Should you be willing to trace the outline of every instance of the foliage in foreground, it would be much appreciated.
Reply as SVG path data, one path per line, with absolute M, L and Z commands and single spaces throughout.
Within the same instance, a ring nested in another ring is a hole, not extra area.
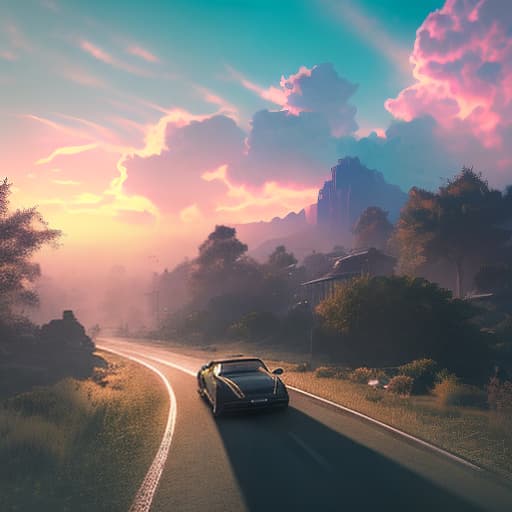
M 440 404 L 444 406 L 461 406 L 483 408 L 487 408 L 488 397 L 484 391 L 476 386 L 462 383 L 452 376 L 444 379 L 440 382 L 436 384 L 433 392 L 437 397 Z
M 392 393 L 403 396 L 409 396 L 413 389 L 414 380 L 412 377 L 405 375 L 397 375 L 390 380 L 387 387 L 387 390 Z
M 470 320 L 474 315 L 474 308 L 467 302 L 452 298 L 451 293 L 424 279 L 394 276 L 390 277 L 363 277 L 354 279 L 338 287 L 334 295 L 321 303 L 317 308 L 323 324 L 334 336 L 332 351 L 342 360 L 354 365 L 363 363 L 373 366 L 396 366 L 415 359 L 430 358 L 464 378 L 476 380 L 486 378 L 489 370 L 489 351 L 486 338 Z
M 66 379 L 53 386 L 37 388 L 0 403 L 0 491 L 0 510 L 124 511 L 128 509 L 134 493 L 143 477 L 158 446 L 167 408 L 166 396 L 155 377 L 142 368 L 130 363 L 122 363 L 96 369 L 93 378 L 83 381 Z M 148 423 L 148 416 L 154 419 Z

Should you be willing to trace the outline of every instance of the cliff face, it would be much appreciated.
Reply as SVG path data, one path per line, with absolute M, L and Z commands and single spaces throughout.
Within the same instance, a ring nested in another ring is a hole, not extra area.
M 407 195 L 398 186 L 389 184 L 385 181 L 383 176 L 380 172 L 369 169 L 362 164 L 357 157 L 346 157 L 338 160 L 338 164 L 331 168 L 331 180 L 325 182 L 319 193 L 317 207 L 317 225 L 330 230 L 342 230 L 349 231 L 362 212 L 369 206 L 378 206 L 389 212 L 391 222 L 397 219 L 401 208 L 407 199 Z

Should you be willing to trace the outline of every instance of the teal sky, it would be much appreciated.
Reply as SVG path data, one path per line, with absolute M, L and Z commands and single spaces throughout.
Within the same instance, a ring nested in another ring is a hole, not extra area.
M 441 1 L 406 2 L 398 0 L 324 2 L 320 0 L 273 1 L 269 0 L 193 1 L 182 0 L 143 2 L 139 1 L 92 1 L 25 0 L 3 2 L 0 12 L 4 24 L 3 47 L 9 38 L 4 25 L 11 23 L 17 27 L 32 49 L 27 59 L 12 61 L 0 60 L 1 109 L 5 112 L 36 111 L 41 114 L 56 111 L 75 115 L 92 114 L 99 116 L 105 113 L 106 103 L 116 95 L 133 95 L 164 106 L 178 106 L 194 112 L 204 112 L 207 107 L 191 85 L 205 87 L 228 100 L 239 109 L 242 118 L 248 120 L 255 111 L 268 105 L 231 79 L 225 67 L 229 65 L 262 87 L 277 85 L 281 76 L 294 73 L 302 66 L 310 67 L 323 62 L 332 62 L 339 75 L 360 86 L 351 101 L 359 109 L 356 119 L 362 127 L 385 127 L 391 117 L 383 107 L 383 102 L 411 83 L 411 76 L 400 71 L 393 59 L 372 40 L 373 28 L 386 34 L 395 46 L 407 53 L 412 50 L 416 31 L 429 12 L 441 6 Z M 79 39 L 86 39 L 106 52 L 130 62 L 136 60 L 123 55 L 123 45 L 136 43 L 159 58 L 155 66 L 140 65 L 145 69 L 149 68 L 159 76 L 137 76 L 94 59 L 76 46 Z M 64 81 L 58 69 L 74 66 L 108 85 L 109 89 L 100 94 L 93 88 Z M 365 30 L 344 17 L 343 10 L 347 6 L 367 20 L 370 30 Z
M 218 223 L 233 225 L 281 217 L 314 204 L 333 163 L 346 156 L 356 156 L 369 168 L 381 172 L 387 181 L 407 191 L 414 185 L 433 190 L 467 164 L 484 173 L 493 186 L 504 188 L 512 177 L 512 54 L 510 5 L 500 0 L 293 0 L 167 0 L 163 1 L 103 0 L 0 0 L 0 164 L 12 184 L 14 205 L 38 205 L 50 224 L 66 232 L 66 251 L 58 251 L 62 258 L 88 253 L 82 248 L 102 244 L 105 260 L 122 250 L 140 262 L 142 252 L 154 254 L 167 251 L 171 239 L 175 259 L 194 254 L 198 242 Z

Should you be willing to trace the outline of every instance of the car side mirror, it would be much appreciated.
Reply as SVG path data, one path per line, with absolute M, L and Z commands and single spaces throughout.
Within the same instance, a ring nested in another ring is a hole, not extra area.
M 284 371 L 282 368 L 278 368 L 274 370 L 273 370 L 272 374 L 277 375 L 282 375 Z

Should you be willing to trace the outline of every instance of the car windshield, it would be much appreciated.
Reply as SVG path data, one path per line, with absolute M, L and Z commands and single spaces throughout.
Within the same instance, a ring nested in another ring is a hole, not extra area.
M 246 361 L 240 361 L 226 362 L 221 364 L 221 369 L 220 374 L 225 375 L 237 373 L 253 372 L 262 370 L 266 369 L 262 361 L 256 360 L 248 360 Z

